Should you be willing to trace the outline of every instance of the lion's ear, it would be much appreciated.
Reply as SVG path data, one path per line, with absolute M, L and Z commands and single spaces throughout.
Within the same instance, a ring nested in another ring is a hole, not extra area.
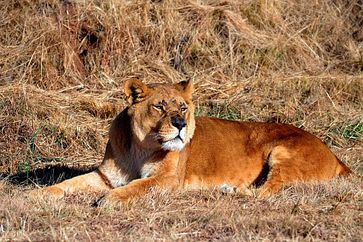
M 124 87 L 124 92 L 127 98 L 127 101 L 130 103 L 128 104 L 133 104 L 141 101 L 149 94 L 149 90 L 147 86 L 140 80 L 136 79 L 126 80 Z
M 175 83 L 177 90 L 179 90 L 181 92 L 185 93 L 190 99 L 192 98 L 193 90 L 193 82 L 190 80 L 185 80 L 180 82 L 176 84 Z

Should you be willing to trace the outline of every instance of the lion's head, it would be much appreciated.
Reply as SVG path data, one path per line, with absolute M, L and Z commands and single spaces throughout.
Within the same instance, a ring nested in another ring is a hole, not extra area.
M 157 84 L 147 85 L 138 80 L 128 80 L 125 84 L 125 94 L 128 100 L 129 104 L 128 114 L 131 119 L 131 127 L 135 139 L 144 147 L 152 148 L 156 149 L 160 148 L 166 150 L 177 151 L 182 150 L 192 137 L 195 129 L 194 110 L 192 99 L 193 86 L 191 81 L 185 81 L 175 84 Z

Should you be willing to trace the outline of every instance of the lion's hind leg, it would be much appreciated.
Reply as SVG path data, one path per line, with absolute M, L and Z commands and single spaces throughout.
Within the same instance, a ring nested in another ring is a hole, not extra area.
M 276 168 L 272 169 L 266 181 L 262 186 L 257 189 L 257 195 L 260 197 L 267 197 L 277 192 L 282 188 L 284 183 L 285 183 L 281 176 L 279 167 L 274 167 Z
M 299 166 L 299 158 L 294 151 L 283 146 L 277 146 L 271 151 L 266 160 L 261 172 L 262 176 L 260 180 L 256 181 L 257 191 L 257 195 L 260 197 L 266 197 L 271 195 L 279 191 L 284 185 L 298 181 L 303 180 L 302 173 Z

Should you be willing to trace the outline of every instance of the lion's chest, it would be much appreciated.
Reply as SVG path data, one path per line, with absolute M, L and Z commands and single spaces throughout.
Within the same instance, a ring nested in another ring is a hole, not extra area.
M 146 178 L 151 176 L 155 174 L 159 166 L 159 164 L 154 162 L 147 162 L 141 166 L 140 173 L 141 178 Z

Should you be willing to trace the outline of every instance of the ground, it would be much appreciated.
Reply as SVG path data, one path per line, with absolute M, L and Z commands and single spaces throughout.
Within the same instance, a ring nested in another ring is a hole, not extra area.
M 1 223 L 0 229 L 3 240 L 22 240 L 85 241 L 92 240 L 113 241 L 117 238 L 130 241 L 141 240 L 196 240 L 200 241 L 221 240 L 236 240 L 251 241 L 272 240 L 283 241 L 288 240 L 361 241 L 363 237 L 362 226 L 363 222 L 362 211 L 363 192 L 361 178 L 337 179 L 330 182 L 315 184 L 302 184 L 288 187 L 279 194 L 266 199 L 242 196 L 238 194 L 224 194 L 217 190 L 199 191 L 181 191 L 173 194 L 167 191 L 153 191 L 144 198 L 125 205 L 119 208 L 100 208 L 91 206 L 99 194 L 86 195 L 81 194 L 58 201 L 40 201 L 32 202 L 25 198 L 23 191 L 18 187 L 6 186 L 2 188 L 0 215 Z

